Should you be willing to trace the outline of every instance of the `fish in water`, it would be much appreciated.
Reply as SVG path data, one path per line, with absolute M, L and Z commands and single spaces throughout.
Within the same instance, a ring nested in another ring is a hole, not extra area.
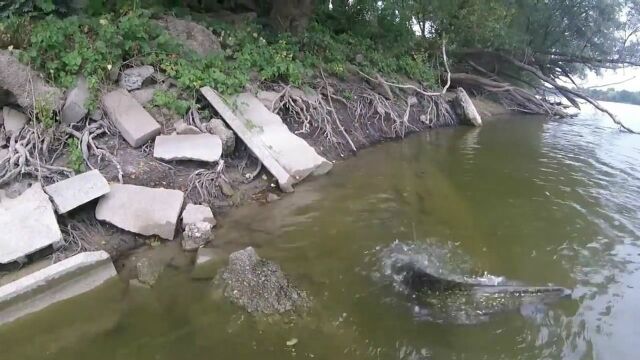
M 506 282 L 504 279 L 495 277 L 473 278 L 453 274 L 451 267 L 452 262 L 469 264 L 468 260 L 455 257 L 464 257 L 451 247 L 445 248 L 434 244 L 407 245 L 397 242 L 382 252 L 383 273 L 389 275 L 395 288 L 408 295 L 413 306 L 415 315 L 420 319 L 443 323 L 474 324 L 489 321 L 493 316 L 511 312 L 519 312 L 524 315 L 530 314 L 532 309 L 536 309 L 564 298 L 570 297 L 571 291 L 563 287 L 549 286 L 524 286 L 520 284 Z

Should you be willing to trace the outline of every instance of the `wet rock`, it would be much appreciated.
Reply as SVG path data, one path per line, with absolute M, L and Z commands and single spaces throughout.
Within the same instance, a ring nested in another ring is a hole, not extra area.
M 176 225 L 182 208 L 184 195 L 181 191 L 158 188 L 150 188 L 141 186 L 120 184 L 111 184 L 111 191 L 100 199 L 95 214 L 97 219 L 108 222 L 127 231 L 149 236 L 156 235 L 169 240 L 174 238 Z
M 194 126 L 187 125 L 183 120 L 178 120 L 180 121 L 175 122 L 174 127 L 177 135 L 194 135 L 201 134 L 202 132 Z
M 20 317 L 40 310 L 53 304 L 84 293 L 97 287 L 110 279 L 116 277 L 117 273 L 108 254 L 103 251 L 81 253 L 40 270 L 8 284 L 0 287 L 0 324 L 10 322 Z
M 146 258 L 143 258 L 138 261 L 136 265 L 137 275 L 137 280 L 142 284 L 150 286 L 154 286 L 156 282 L 161 273 L 164 269 L 164 265 L 159 262 L 154 262 Z
M 219 160 L 222 154 L 222 142 L 218 136 L 209 134 L 201 134 L 197 135 L 177 135 L 159 136 L 155 138 L 154 157 L 165 160 L 194 160 L 208 162 L 215 162 Z
M 453 101 L 455 110 L 459 117 L 462 124 L 476 126 L 482 126 L 482 120 L 478 112 L 470 98 L 466 92 L 463 88 L 459 88 L 455 90 L 456 95 Z
M 191 223 L 186 225 L 183 235 L 182 246 L 185 251 L 194 251 L 201 247 L 205 245 L 212 240 L 213 236 L 212 230 L 213 226 L 210 222 L 198 222 L 196 223 Z
M 84 78 L 80 77 L 77 82 L 77 85 L 69 92 L 60 116 L 61 120 L 64 124 L 75 124 L 84 118 L 88 112 L 87 105 L 90 95 L 88 84 Z
M 280 197 L 277 195 L 273 193 L 268 193 L 266 199 L 267 202 L 269 203 L 274 202 L 280 200 Z
M 109 117 L 129 144 L 134 147 L 138 147 L 142 145 L 159 134 L 161 130 L 160 126 L 150 114 L 127 92 L 120 89 L 109 93 L 104 96 L 102 100 L 104 109 Z
M 119 84 L 121 88 L 130 91 L 139 89 L 143 87 L 143 83 L 152 76 L 154 72 L 154 68 L 148 65 L 125 69 L 120 75 L 120 80 Z
M 153 100 L 156 90 L 156 88 L 150 87 L 142 89 L 138 90 L 132 91 L 131 92 L 132 97 L 142 105 L 145 105 Z
M 46 106 L 54 111 L 59 110 L 62 104 L 62 92 L 60 89 L 50 86 L 39 74 L 20 62 L 11 51 L 5 50 L 0 50 L 0 83 L 0 89 L 4 89 L 12 95 L 11 98 L 15 100 L 22 108 L 29 109 L 34 109 L 33 99 L 45 102 Z
M 195 224 L 201 222 L 205 222 L 209 223 L 213 226 L 215 226 L 217 222 L 209 206 L 201 205 L 188 204 L 182 214 L 182 226 L 184 230 L 188 224 Z
M 25 125 L 28 121 L 28 117 L 23 113 L 19 111 L 13 109 L 9 107 L 4 107 L 3 112 L 4 128 L 7 136 L 11 136 L 20 132 Z
M 108 193 L 110 190 L 109 184 L 98 170 L 93 170 L 56 183 L 46 187 L 45 192 L 49 195 L 59 214 L 63 214 L 78 207 L 102 196 Z
M 218 136 L 221 140 L 223 145 L 222 152 L 225 155 L 230 155 L 233 153 L 235 146 L 235 135 L 233 131 L 228 128 L 222 120 L 214 118 L 206 125 L 209 132 Z
M 49 246 L 56 248 L 62 245 L 62 236 L 50 201 L 39 183 L 32 186 L 17 197 L 13 199 L 0 196 L 0 264 L 5 264 L 20 260 L 32 253 Z
M 229 264 L 219 275 L 217 282 L 221 282 L 224 289 L 224 295 L 234 303 L 245 308 L 249 313 L 275 314 L 306 309 L 311 303 L 306 293 L 300 290 L 287 278 L 278 265 L 270 261 L 262 259 L 258 256 L 253 248 L 249 247 L 243 250 L 232 253 L 229 257 Z
M 195 279 L 210 279 L 214 278 L 217 271 L 227 258 L 226 253 L 220 249 L 201 247 L 198 250 L 194 266 L 191 277 Z
M 166 29 L 169 34 L 178 39 L 186 46 L 200 55 L 205 56 L 216 53 L 220 53 L 222 51 L 219 39 L 209 30 L 205 27 L 193 22 L 179 19 L 169 16 L 163 16 L 158 22 L 158 24 Z

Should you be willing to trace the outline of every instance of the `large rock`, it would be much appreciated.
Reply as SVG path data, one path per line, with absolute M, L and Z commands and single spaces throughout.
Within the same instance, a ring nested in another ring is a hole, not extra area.
M 188 125 L 182 120 L 181 120 L 174 122 L 174 126 L 176 134 L 181 135 L 193 135 L 202 134 L 202 133 L 199 129 L 194 126 Z
M 144 82 L 152 76 L 154 72 L 154 68 L 148 65 L 125 69 L 120 75 L 120 87 L 124 89 L 129 91 L 136 90 L 142 88 Z
M 216 220 L 212 212 L 211 208 L 205 205 L 200 205 L 188 204 L 182 214 L 182 226 L 184 230 L 188 224 L 195 224 L 201 222 L 205 222 L 209 223 L 213 226 L 217 225 L 216 224 Z
M 50 201 L 40 184 L 35 184 L 14 199 L 0 197 L 0 264 L 5 264 L 17 261 L 21 261 L 28 255 L 49 246 L 58 247 L 62 244 L 62 236 Z
M 221 282 L 224 289 L 224 295 L 234 303 L 243 307 L 251 313 L 275 314 L 304 309 L 310 305 L 310 301 L 306 293 L 300 290 L 287 278 L 278 265 L 270 261 L 262 259 L 258 256 L 253 248 L 249 247 L 243 250 L 232 253 L 229 257 L 229 264 L 221 273 L 217 282 Z
M 458 115 L 462 124 L 476 126 L 482 126 L 482 119 L 472 101 L 466 92 L 463 88 L 457 88 L 455 92 L 456 94 L 455 98 L 453 99 L 456 112 Z
M 109 117 L 129 144 L 134 147 L 138 147 L 143 145 L 148 141 L 160 133 L 161 127 L 155 120 L 129 93 L 121 89 L 108 93 L 103 97 L 102 102 L 104 109 Z
M 268 110 L 260 100 L 250 93 L 245 93 L 232 97 L 230 101 L 230 106 L 216 93 L 211 88 L 205 87 L 200 90 L 204 96 L 265 166 L 278 181 L 281 189 L 286 192 L 293 191 L 293 185 L 311 174 L 320 175 L 329 171 L 332 167 L 331 163 L 316 153 L 314 149 L 302 139 L 290 132 L 279 116 Z
M 95 212 L 97 220 L 102 220 L 128 231 L 148 236 L 156 235 L 169 240 L 173 240 L 177 223 L 183 203 L 184 195 L 182 191 L 158 188 L 151 188 L 133 185 L 117 184 L 112 184 L 110 192 L 100 199 Z
M 228 257 L 225 252 L 219 249 L 213 248 L 200 247 L 197 251 L 196 259 L 191 276 L 193 279 L 210 279 L 214 278 L 217 271 L 221 265 L 225 262 Z
M 230 155 L 233 153 L 235 146 L 235 135 L 232 130 L 227 127 L 221 119 L 212 118 L 210 122 L 206 125 L 208 132 L 217 135 L 221 139 L 223 146 L 222 154 L 226 155 Z
M 88 112 L 87 105 L 90 95 L 88 84 L 86 80 L 81 76 L 78 80 L 77 85 L 69 93 L 65 102 L 65 104 L 60 115 L 61 121 L 65 124 L 75 124 L 84 118 Z
M 23 113 L 19 111 L 13 109 L 9 107 L 4 107 L 3 112 L 4 128 L 7 136 L 11 136 L 14 134 L 18 134 L 24 127 L 28 121 L 28 117 Z
M 28 314 L 41 310 L 50 305 L 81 294 L 94 289 L 108 280 L 117 276 L 117 273 L 108 254 L 103 251 L 81 253 L 52 265 L 6 285 L 0 287 L 0 324 L 6 323 Z
M 27 66 L 23 64 L 8 50 L 0 50 L 0 83 L 0 90 L 4 89 L 12 95 L 12 100 L 15 100 L 22 108 L 33 110 L 34 106 L 34 99 L 44 102 L 47 108 L 54 110 L 60 110 L 62 103 L 62 91 L 49 85 L 42 77 Z
M 165 160 L 194 160 L 208 162 L 215 162 L 219 160 L 222 154 L 222 142 L 218 136 L 209 134 L 200 134 L 198 135 L 175 135 L 159 136 L 155 138 L 154 153 L 154 157 Z
M 94 170 L 84 173 L 48 186 L 45 189 L 46 193 L 50 196 L 59 214 L 63 214 L 78 207 L 102 196 L 108 193 L 110 190 L 109 184 L 98 170 Z
M 161 26 L 165 28 L 169 34 L 178 39 L 186 46 L 202 56 L 206 56 L 212 54 L 221 52 L 221 47 L 220 42 L 216 36 L 208 29 L 196 23 L 179 19 L 169 16 L 163 16 L 158 22 Z
M 131 92 L 131 94 L 137 102 L 138 101 L 141 105 L 145 105 L 153 100 L 155 93 L 157 89 L 153 87 L 149 87 L 147 88 L 136 90 Z
M 157 280 L 164 269 L 165 266 L 166 265 L 159 261 L 154 261 L 147 258 L 142 258 L 136 263 L 137 278 L 140 283 L 150 286 L 154 286 Z

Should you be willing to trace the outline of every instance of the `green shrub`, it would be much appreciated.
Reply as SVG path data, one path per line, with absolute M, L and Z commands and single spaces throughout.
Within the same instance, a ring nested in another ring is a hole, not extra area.
M 85 165 L 83 156 L 79 140 L 75 138 L 71 138 L 67 140 L 68 161 L 67 166 L 71 169 L 76 173 L 80 173 L 85 171 Z

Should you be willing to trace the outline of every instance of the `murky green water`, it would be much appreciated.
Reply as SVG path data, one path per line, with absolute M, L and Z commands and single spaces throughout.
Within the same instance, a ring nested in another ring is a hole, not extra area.
M 255 246 L 261 256 L 277 261 L 314 299 L 315 305 L 306 318 L 291 322 L 259 321 L 212 295 L 208 281 L 192 281 L 189 272 L 168 268 L 153 290 L 133 289 L 84 296 L 0 328 L 0 359 L 9 359 L 411 359 L 636 359 L 640 326 L 640 136 L 618 132 L 607 120 L 588 113 L 576 119 L 549 121 L 527 117 L 490 121 L 481 129 L 459 128 L 433 131 L 364 151 L 356 158 L 338 165 L 330 175 L 299 185 L 295 194 L 268 206 L 241 208 L 222 221 L 215 245 L 229 251 L 249 245 Z M 380 277 L 379 251 L 397 240 L 405 244 L 421 244 L 452 249 L 451 268 L 470 268 L 534 285 L 552 284 L 574 288 L 573 298 L 526 316 L 512 312 L 478 325 L 448 325 L 419 320 L 405 298 Z M 617 112 L 633 120 L 640 107 L 616 106 Z M 285 345 L 292 337 L 299 340 L 293 348 Z

